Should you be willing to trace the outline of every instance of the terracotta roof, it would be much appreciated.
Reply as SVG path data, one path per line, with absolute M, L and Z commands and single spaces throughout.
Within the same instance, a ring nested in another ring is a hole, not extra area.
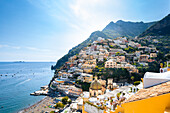
M 135 101 L 149 98 L 158 96 L 164 94 L 170 93 L 170 81 L 168 81 L 168 82 L 160 84 L 161 85 L 157 85 L 146 89 L 142 89 L 137 92 L 137 93 L 133 95 L 128 99 L 125 101 L 125 103 Z

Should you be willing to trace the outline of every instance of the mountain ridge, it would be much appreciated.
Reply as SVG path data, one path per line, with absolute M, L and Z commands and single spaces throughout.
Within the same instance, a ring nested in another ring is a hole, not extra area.
M 151 26 L 138 36 L 141 37 L 142 37 L 150 35 L 151 36 L 160 36 L 158 35 L 168 36 L 166 35 L 170 36 L 170 31 L 169 33 L 170 29 L 170 14 L 169 14 L 162 19 Z
M 116 38 L 118 37 L 125 36 L 129 38 L 134 38 L 134 37 L 139 35 L 149 27 L 155 23 L 156 22 L 149 22 L 145 23 L 141 21 L 142 22 L 134 22 L 118 20 L 115 24 L 112 20 L 102 31 L 103 31 L 103 32 L 112 38 Z
M 79 53 L 81 49 L 82 49 L 88 45 L 88 44 L 93 42 L 93 41 L 97 40 L 98 37 L 101 37 L 107 39 L 113 39 L 121 36 L 125 36 L 130 38 L 134 38 L 134 37 L 139 35 L 139 33 L 144 31 L 148 26 L 153 24 L 155 22 L 150 22 L 149 24 L 145 25 L 144 30 L 143 27 L 142 28 L 139 32 L 134 34 L 129 32 L 128 30 L 128 33 L 126 29 L 128 29 L 127 26 L 123 26 L 122 24 L 128 24 L 126 25 L 133 24 L 135 25 L 140 24 L 146 24 L 142 22 L 129 22 L 131 21 L 126 22 L 121 20 L 118 20 L 115 24 L 112 20 L 102 31 L 96 31 L 92 33 L 91 34 L 86 40 L 69 50 L 69 52 L 57 61 L 56 66 L 55 64 L 54 69 L 59 68 L 67 61 L 68 61 L 68 58 Z M 106 31 L 105 33 L 106 29 L 109 29 L 113 31 L 111 33 L 107 32 Z M 129 29 L 136 29 L 136 27 L 132 26 L 129 27 L 133 27 Z M 113 37 L 112 34 L 117 34 L 119 35 L 114 35 L 117 37 Z

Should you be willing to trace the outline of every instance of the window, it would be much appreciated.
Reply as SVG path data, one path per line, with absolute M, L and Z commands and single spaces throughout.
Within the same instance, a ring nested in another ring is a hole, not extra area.
M 94 92 L 94 96 L 96 96 L 96 92 Z

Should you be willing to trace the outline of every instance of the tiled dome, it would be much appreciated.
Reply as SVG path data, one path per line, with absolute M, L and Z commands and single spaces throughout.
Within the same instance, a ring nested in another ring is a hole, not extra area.
M 91 84 L 90 87 L 91 89 L 96 90 L 101 90 L 102 88 L 102 86 L 98 80 L 94 80 Z

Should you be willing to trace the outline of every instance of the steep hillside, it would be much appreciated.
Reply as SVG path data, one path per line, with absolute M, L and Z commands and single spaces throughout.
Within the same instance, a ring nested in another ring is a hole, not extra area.
M 64 62 L 68 61 L 68 58 L 80 52 L 81 49 L 85 47 L 90 43 L 91 43 L 96 40 L 97 40 L 98 37 L 103 37 L 101 38 L 109 39 L 109 37 L 107 35 L 100 31 L 96 31 L 92 33 L 88 39 L 84 41 L 80 44 L 79 45 L 74 47 L 70 50 L 69 50 L 68 54 L 64 55 L 63 57 L 59 59 L 54 67 L 54 68 L 58 68 L 62 66 L 64 63 Z
M 155 23 L 155 22 L 146 23 L 140 22 L 127 22 L 120 20 L 119 21 L 115 22 L 117 23 L 111 22 L 103 29 L 103 32 L 112 38 L 114 38 L 124 36 L 131 38 L 135 38 L 133 37 L 137 36 L 147 29 L 149 27 Z
M 67 60 L 68 62 L 68 58 L 69 58 L 74 55 L 80 52 L 81 49 L 85 47 L 90 43 L 91 43 L 96 40 L 97 40 L 98 37 L 103 37 L 101 38 L 109 39 L 116 38 L 120 36 L 126 36 L 130 38 L 132 38 L 140 34 L 141 33 L 153 24 L 154 22 L 149 23 L 137 22 L 125 22 L 120 20 L 115 23 L 114 22 L 110 22 L 103 30 L 104 31 L 96 31 L 92 33 L 88 39 L 82 42 L 82 43 L 75 47 L 70 50 L 69 50 L 68 54 L 64 55 L 63 57 L 59 59 L 54 67 L 54 69 L 57 68 L 61 67 Z
M 139 37 L 150 36 L 170 36 L 170 15 L 169 13 L 166 17 L 154 24 L 149 28 L 141 34 L 140 33 Z

